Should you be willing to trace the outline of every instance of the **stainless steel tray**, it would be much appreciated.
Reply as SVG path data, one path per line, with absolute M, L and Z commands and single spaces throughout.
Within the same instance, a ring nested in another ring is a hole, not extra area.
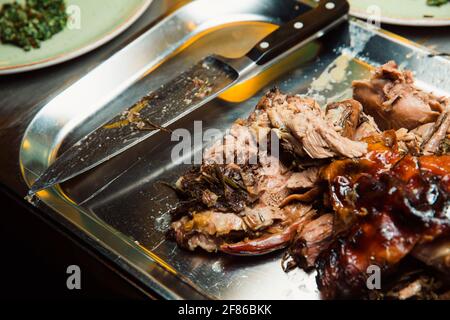
M 96 245 L 100 251 L 165 298 L 276 299 L 319 299 L 313 274 L 306 274 L 298 269 L 286 275 L 281 268 L 281 252 L 255 258 L 242 258 L 186 252 L 164 238 L 170 219 L 168 212 L 177 200 L 172 191 L 163 185 L 162 181 L 172 183 L 190 166 L 170 162 L 171 149 L 176 144 L 167 133 L 158 133 L 143 143 L 75 180 L 53 189 L 39 193 L 39 199 L 32 199 L 34 204 L 60 221 L 64 221 Z M 270 1 L 200 0 L 187 5 L 139 38 L 76 84 L 81 96 L 75 101 L 66 101 L 64 92 L 43 108 L 30 125 L 23 139 L 20 156 L 22 172 L 26 182 L 30 185 L 66 147 L 100 124 L 112 114 L 127 107 L 175 73 L 184 69 L 209 53 L 216 53 L 228 56 L 240 56 L 273 28 L 274 24 L 295 15 L 296 1 Z M 173 125 L 171 129 L 185 128 L 192 132 L 194 120 L 202 120 L 203 130 L 213 128 L 225 131 L 236 118 L 247 116 L 265 91 L 275 85 L 290 93 L 308 93 L 323 102 L 349 97 L 351 80 L 367 77 L 371 67 L 393 59 L 415 72 L 421 84 L 431 90 L 450 94 L 450 61 L 440 57 L 435 57 L 427 50 L 398 37 L 357 21 L 351 21 L 317 41 L 312 42 L 257 76 L 233 88 L 214 101 Z

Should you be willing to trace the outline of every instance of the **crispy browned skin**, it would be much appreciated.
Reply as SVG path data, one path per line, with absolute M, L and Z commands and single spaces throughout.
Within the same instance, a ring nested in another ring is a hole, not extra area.
M 387 133 L 382 142 L 370 144 L 369 148 L 373 150 L 363 159 L 335 161 L 324 173 L 330 187 L 330 200 L 338 215 L 350 227 L 337 238 L 328 249 L 321 253 L 316 263 L 318 285 L 325 298 L 335 298 L 360 295 L 366 291 L 367 268 L 371 265 L 378 265 L 384 274 L 389 273 L 398 262 L 413 250 L 416 245 L 429 242 L 443 235 L 450 234 L 450 201 L 449 197 L 450 187 L 450 156 L 426 156 L 416 157 L 409 155 L 403 156 L 397 153 L 395 142 L 390 140 Z

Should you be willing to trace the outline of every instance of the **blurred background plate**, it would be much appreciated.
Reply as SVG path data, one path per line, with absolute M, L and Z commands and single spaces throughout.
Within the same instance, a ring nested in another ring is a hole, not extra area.
M 0 44 L 0 74 L 4 74 L 22 72 L 41 68 L 63 62 L 72 59 L 88 52 L 104 44 L 118 35 L 126 29 L 138 19 L 145 11 L 153 0 L 67 0 L 66 3 L 70 12 L 79 12 L 79 24 L 73 22 L 72 27 L 67 27 L 61 32 L 57 34 L 50 39 L 41 43 L 41 48 L 32 50 L 28 52 L 12 45 Z M 12 0 L 0 0 L 0 5 L 12 2 Z
M 354 16 L 365 19 L 369 19 L 378 13 L 380 14 L 380 21 L 383 23 L 399 25 L 416 26 L 450 26 L 450 2 L 444 5 L 438 6 L 428 6 L 426 0 L 349 0 L 351 6 L 350 13 Z

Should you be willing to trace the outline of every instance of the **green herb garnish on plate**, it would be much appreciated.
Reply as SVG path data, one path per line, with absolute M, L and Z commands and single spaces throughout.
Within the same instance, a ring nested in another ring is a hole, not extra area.
M 39 48 L 41 42 L 50 38 L 64 29 L 67 24 L 68 18 L 66 11 L 65 0 L 26 0 L 25 5 L 14 2 L 3 5 L 0 10 L 0 39 L 2 43 L 15 45 L 27 51 L 33 48 Z

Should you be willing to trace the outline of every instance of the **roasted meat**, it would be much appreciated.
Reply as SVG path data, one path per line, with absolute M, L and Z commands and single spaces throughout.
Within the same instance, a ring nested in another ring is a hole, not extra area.
M 333 239 L 334 231 L 333 227 L 334 223 L 334 214 L 325 214 L 311 221 L 298 230 L 297 229 L 298 234 L 290 249 L 290 254 L 297 266 L 307 270 L 314 268 L 316 260 L 320 253 L 327 249 Z
M 395 62 L 391 61 L 375 70 L 370 80 L 357 81 L 353 81 L 354 99 L 358 100 L 363 106 L 364 112 L 373 117 L 378 125 L 382 130 L 397 129 L 404 128 L 410 130 L 414 129 L 420 125 L 436 121 L 440 114 L 448 107 L 449 103 L 448 99 L 436 96 L 418 89 L 414 84 L 413 74 L 409 71 L 400 71 Z
M 327 111 L 322 110 L 314 100 L 297 96 L 288 96 L 274 89 L 264 96 L 247 120 L 239 120 L 233 125 L 228 134 L 205 151 L 202 165 L 193 169 L 179 179 L 176 185 L 183 201 L 174 212 L 174 221 L 172 225 L 172 235 L 181 246 L 193 250 L 198 247 L 208 251 L 221 251 L 231 254 L 263 254 L 285 247 L 291 243 L 299 228 L 313 219 L 317 212 L 310 205 L 320 195 L 321 189 L 316 185 L 320 169 L 314 161 L 312 166 L 305 165 L 309 161 L 320 159 L 325 160 L 336 156 L 359 157 L 367 151 L 367 143 L 351 140 L 360 121 L 361 106 L 356 100 L 348 100 L 328 106 Z M 272 146 L 281 140 L 280 154 L 273 153 Z M 290 160 L 282 162 L 283 155 Z
M 382 142 L 369 144 L 369 153 L 361 159 L 336 161 L 323 173 L 330 186 L 330 202 L 338 215 L 348 227 L 338 235 L 329 248 L 322 252 L 316 262 L 318 287 L 326 298 L 331 298 L 361 295 L 367 291 L 366 282 L 369 266 L 375 265 L 381 268 L 383 274 L 389 274 L 401 260 L 419 245 L 430 242 L 450 233 L 450 156 L 416 156 L 399 154 L 395 141 L 390 139 L 394 135 L 386 133 Z
M 330 107 L 327 114 L 313 99 L 296 96 L 290 96 L 282 94 L 277 91 L 272 91 L 263 98 L 259 105 L 266 110 L 274 130 L 282 142 L 282 147 L 288 151 L 295 153 L 298 157 L 307 157 L 315 159 L 331 158 L 337 156 L 343 156 L 352 158 L 362 156 L 366 151 L 366 144 L 361 142 L 354 141 L 341 134 L 350 134 L 359 122 L 359 114 L 357 102 L 352 102 L 346 101 L 342 103 L 342 108 L 338 105 Z
M 359 125 L 362 111 L 362 105 L 357 101 L 352 99 L 348 99 L 341 102 L 331 103 L 326 108 L 326 118 L 342 136 L 353 140 L 358 126 Z

